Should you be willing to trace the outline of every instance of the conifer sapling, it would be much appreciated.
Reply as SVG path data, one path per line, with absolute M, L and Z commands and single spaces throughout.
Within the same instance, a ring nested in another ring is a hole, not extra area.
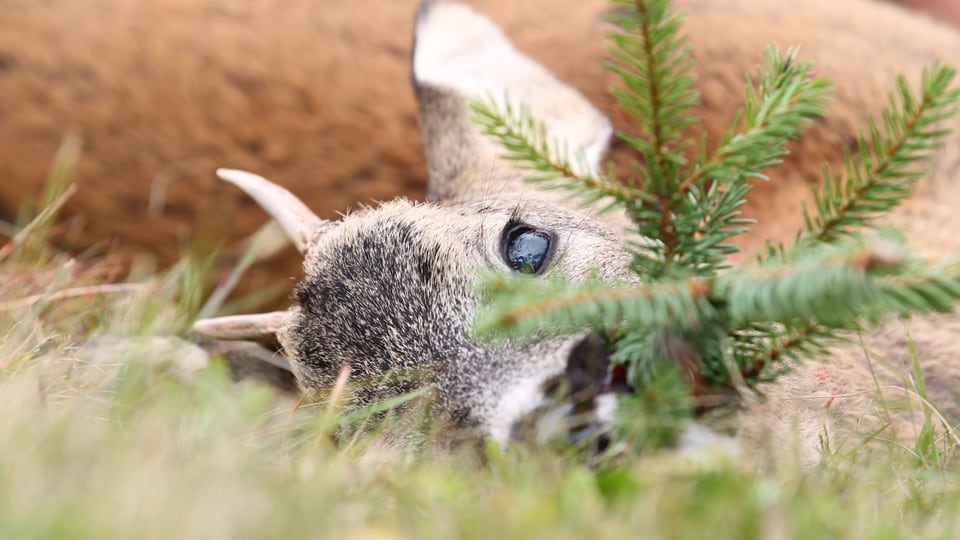
M 596 281 L 576 282 L 492 273 L 483 275 L 482 286 L 486 306 L 475 324 L 478 334 L 521 338 L 548 333 L 567 333 L 591 328 L 607 338 L 616 365 L 625 367 L 635 394 L 622 400 L 623 433 L 643 446 L 667 443 L 676 435 L 676 419 L 736 402 L 737 391 L 774 379 L 799 359 L 826 357 L 831 342 L 886 316 L 951 311 L 960 294 L 960 264 L 937 264 L 912 257 L 897 236 L 880 227 L 877 220 L 910 195 L 913 184 L 925 174 L 923 164 L 949 135 L 940 123 L 956 113 L 960 90 L 952 84 L 956 69 L 938 64 L 926 68 L 916 95 L 901 76 L 880 121 L 868 120 L 868 133 L 859 137 L 856 151 L 846 151 L 842 173 L 825 168 L 823 184 L 815 193 L 813 209 L 804 209 L 805 226 L 791 245 L 771 245 L 756 261 L 730 268 L 725 261 L 739 248 L 728 241 L 754 224 L 739 213 L 755 180 L 768 180 L 763 171 L 781 161 L 787 143 L 815 118 L 824 116 L 830 83 L 825 77 L 813 77 L 796 47 L 784 53 L 770 47 L 757 74 L 745 78 L 746 103 L 710 152 L 705 137 L 695 141 L 685 135 L 697 122 L 690 110 L 699 104 L 688 43 L 681 31 L 682 18 L 668 0 L 619 0 L 609 39 L 611 59 L 607 66 L 620 82 L 611 92 L 633 121 L 632 130 L 616 134 L 639 155 L 627 173 L 591 171 L 582 156 L 571 156 L 525 108 L 495 97 L 471 104 L 476 124 L 502 146 L 504 155 L 530 171 L 528 180 L 548 189 L 567 190 L 584 203 L 625 210 L 634 226 L 632 270 L 641 278 L 641 286 Z

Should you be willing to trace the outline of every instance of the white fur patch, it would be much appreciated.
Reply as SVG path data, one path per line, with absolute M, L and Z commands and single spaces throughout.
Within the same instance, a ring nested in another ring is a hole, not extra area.
M 614 422 L 617 405 L 617 396 L 612 393 L 599 394 L 594 399 L 595 408 L 594 412 L 596 420 L 603 425 L 610 425 Z
M 545 399 L 542 388 L 544 376 L 532 376 L 521 379 L 504 393 L 493 412 L 489 420 L 488 430 L 493 440 L 505 447 L 509 444 L 512 426 L 523 417 L 545 403 Z

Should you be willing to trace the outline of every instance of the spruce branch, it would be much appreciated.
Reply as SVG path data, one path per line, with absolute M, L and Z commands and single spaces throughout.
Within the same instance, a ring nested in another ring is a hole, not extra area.
M 790 325 L 783 325 L 768 323 L 754 323 L 732 334 L 732 347 L 735 360 L 745 381 L 758 383 L 772 380 L 789 369 L 791 365 L 805 359 L 822 358 L 828 356 L 828 346 L 841 338 L 838 330 L 830 328 L 812 320 L 805 323 Z
M 690 162 L 685 130 L 696 121 L 690 110 L 698 104 L 687 40 L 680 33 L 681 16 L 672 10 L 668 0 L 615 0 L 624 9 L 612 19 L 619 29 L 609 35 L 612 60 L 607 67 L 622 83 L 611 92 L 636 123 L 636 134 L 617 133 L 639 153 L 628 184 L 619 183 L 612 167 L 606 175 L 594 173 L 581 157 L 572 166 L 566 146 L 548 139 L 546 127 L 532 118 L 527 108 L 473 103 L 477 125 L 505 149 L 506 157 L 533 171 L 531 181 L 623 209 L 634 221 L 637 239 L 625 241 L 633 250 L 633 278 L 617 284 L 591 280 L 577 282 L 493 273 L 481 276 L 482 305 L 474 328 L 478 335 L 524 339 L 597 330 L 614 344 L 613 362 L 626 369 L 641 410 L 656 411 L 656 395 L 671 395 L 673 382 L 684 379 L 689 397 L 710 396 L 771 380 L 800 360 L 826 357 L 832 343 L 891 316 L 952 311 L 960 298 L 960 262 L 938 265 L 910 257 L 905 246 L 884 236 L 866 242 L 858 232 L 863 228 L 883 233 L 875 221 L 906 198 L 924 171 L 921 163 L 942 145 L 949 131 L 939 124 L 957 113 L 960 90 L 952 85 L 955 69 L 937 65 L 925 70 L 916 96 L 901 76 L 880 122 L 868 120 L 868 135 L 858 135 L 858 151 L 844 153 L 844 175 L 825 170 L 823 186 L 815 197 L 816 214 L 804 210 L 805 228 L 790 248 L 770 244 L 765 258 L 733 268 L 725 267 L 728 256 L 738 250 L 728 239 L 747 230 L 753 222 L 740 215 L 754 179 L 766 179 L 765 169 L 780 162 L 786 152 L 785 145 L 815 118 L 822 117 L 830 82 L 810 75 L 810 63 L 799 61 L 796 48 L 782 54 L 771 47 L 755 77 L 746 76 L 746 103 L 710 154 L 704 137 Z
M 668 0 L 618 0 L 622 13 L 609 17 L 618 29 L 608 35 L 612 60 L 607 65 L 608 69 L 621 80 L 621 85 L 610 90 L 620 105 L 636 122 L 640 134 L 617 132 L 618 137 L 634 147 L 643 158 L 644 168 L 634 166 L 634 172 L 647 196 L 626 208 L 642 236 L 656 238 L 659 242 L 652 258 L 644 252 L 639 254 L 635 266 L 652 266 L 665 272 L 672 264 L 676 254 L 677 234 L 675 223 L 677 197 L 676 182 L 680 170 L 687 162 L 685 151 L 692 141 L 683 139 L 683 129 L 698 121 L 689 111 L 700 103 L 699 93 L 693 86 L 692 64 L 688 40 L 680 31 L 682 15 L 674 11 Z
M 676 210 L 686 215 L 702 213 L 695 230 L 678 236 L 678 263 L 699 273 L 713 273 L 722 268 L 722 261 L 737 249 L 725 242 L 730 238 L 747 231 L 753 221 L 740 218 L 739 209 L 752 189 L 749 179 L 767 179 L 762 170 L 779 163 L 782 156 L 786 154 L 785 144 L 798 136 L 801 128 L 825 113 L 824 107 L 830 84 L 825 77 L 814 78 L 810 77 L 810 63 L 797 60 L 798 48 L 793 48 L 783 55 L 774 47 L 766 50 L 765 63 L 756 76 L 756 84 L 748 75 L 746 83 L 746 106 L 738 114 L 710 157 L 695 162 L 687 176 L 680 181 L 677 189 L 681 196 L 688 194 Z M 706 190 L 701 186 L 708 181 Z
M 901 250 L 882 242 L 872 247 L 859 243 L 819 250 L 804 260 L 738 268 L 715 278 L 698 276 L 652 283 L 612 284 L 594 280 L 579 282 L 511 275 L 497 272 L 485 275 L 481 281 L 484 293 L 499 300 L 491 309 L 485 310 L 476 327 L 480 334 L 503 331 L 513 335 L 529 334 L 541 329 L 562 333 L 585 327 L 602 328 L 635 328 L 668 327 L 685 331 L 698 328 L 721 315 L 731 328 L 744 328 L 757 323 L 774 322 L 786 324 L 815 320 L 829 328 L 850 328 L 865 318 L 875 319 L 892 312 L 942 311 L 960 297 L 960 269 L 952 274 L 920 264 L 906 264 Z
M 692 186 L 705 180 L 728 184 L 752 178 L 768 179 L 761 171 L 779 163 L 781 157 L 787 153 L 785 143 L 797 137 L 801 128 L 807 125 L 815 118 L 823 117 L 830 85 L 828 78 L 810 76 L 811 63 L 798 61 L 799 47 L 790 48 L 785 56 L 776 47 L 769 47 L 765 53 L 765 63 L 756 76 L 756 84 L 748 75 L 745 87 L 747 99 L 744 109 L 737 114 L 712 155 L 705 163 L 695 165 L 691 173 L 679 183 L 679 191 L 684 192 Z
M 496 272 L 482 275 L 481 290 L 488 297 L 495 296 L 497 301 L 483 310 L 473 326 L 479 336 L 504 334 L 516 337 L 529 336 L 536 332 L 560 335 L 588 327 L 600 329 L 618 327 L 625 321 L 634 326 L 654 326 L 680 318 L 706 312 L 711 308 L 705 302 L 708 290 L 704 282 L 696 281 L 648 284 L 609 284 L 597 280 L 574 282 L 558 279 L 542 279 L 520 276 L 511 276 Z
M 689 189 L 687 196 L 689 200 L 683 207 L 684 212 L 689 218 L 678 222 L 680 240 L 677 245 L 678 263 L 681 267 L 688 268 L 700 275 L 714 275 L 719 271 L 727 267 L 725 262 L 728 256 L 739 251 L 735 245 L 727 242 L 731 237 L 747 232 L 755 220 L 741 217 L 740 207 L 747 201 L 745 199 L 752 186 L 746 182 L 740 182 L 725 186 L 717 181 L 709 185 L 705 191 L 699 186 L 694 186 Z M 684 230 L 683 225 L 692 226 L 692 230 Z
M 829 242 L 855 233 L 892 209 L 909 196 L 916 181 L 926 175 L 926 170 L 918 163 L 929 160 L 951 131 L 937 125 L 956 114 L 960 88 L 950 86 L 956 70 L 951 67 L 936 64 L 923 71 L 919 100 L 915 97 L 903 76 L 898 77 L 898 96 L 891 95 L 882 116 L 882 127 L 872 118 L 868 119 L 869 139 L 861 133 L 857 139 L 858 150 L 855 158 L 848 149 L 844 155 L 845 175 L 835 175 L 825 166 L 823 186 L 815 195 L 816 215 L 812 215 L 804 208 L 805 232 L 798 240 L 797 245 L 820 242 Z
M 879 282 L 879 291 L 888 311 L 901 316 L 925 313 L 948 313 L 954 310 L 956 301 L 960 296 L 960 263 L 952 263 L 936 265 L 916 261 L 908 273 L 899 273 L 881 278 Z
M 877 311 L 873 307 L 880 302 L 880 292 L 875 278 L 880 274 L 891 271 L 900 262 L 888 254 L 858 247 L 837 252 L 832 249 L 809 261 L 793 261 L 789 264 L 740 268 L 727 273 L 717 279 L 713 292 L 714 296 L 725 303 L 730 323 L 737 327 L 757 322 L 774 321 L 786 323 L 816 319 L 829 326 L 842 327 L 858 319 L 864 312 Z
M 629 364 L 643 364 L 638 376 L 647 381 L 660 363 L 656 345 L 670 335 L 696 353 L 696 373 L 712 387 L 725 387 L 739 376 L 752 386 L 785 369 L 787 362 L 822 354 L 831 340 L 890 315 L 949 311 L 960 298 L 960 263 L 941 267 L 908 260 L 902 250 L 882 241 L 871 246 L 856 241 L 846 246 L 827 246 L 801 259 L 738 268 L 713 278 L 698 276 L 660 282 L 611 284 L 598 281 L 576 282 L 492 273 L 483 276 L 481 290 L 498 300 L 483 309 L 474 326 L 479 336 L 503 335 L 515 338 L 569 334 L 587 328 L 623 336 L 617 354 Z M 740 373 L 731 374 L 722 359 L 732 358 Z
M 834 328 L 812 318 L 807 321 L 786 325 L 758 322 L 751 323 L 733 334 L 734 352 L 738 365 L 742 366 L 743 377 L 748 380 L 770 380 L 780 373 L 788 362 L 796 362 L 809 358 L 823 358 L 828 356 L 828 345 L 843 338 L 843 331 L 857 329 L 862 321 L 853 321 L 854 324 L 838 324 Z M 930 312 L 945 313 L 953 311 L 955 304 L 960 297 L 960 264 L 934 265 L 915 263 L 908 274 L 899 273 L 877 279 L 877 301 L 882 304 L 879 310 L 866 310 L 866 322 L 874 322 L 884 315 L 906 316 Z
M 607 68 L 622 81 L 622 87 L 613 88 L 611 92 L 625 111 L 635 120 L 640 131 L 639 137 L 624 133 L 617 134 L 633 146 L 644 157 L 651 191 L 662 197 L 670 196 L 678 167 L 686 163 L 684 151 L 691 141 L 682 140 L 682 130 L 698 120 L 690 114 L 690 109 L 700 104 L 699 92 L 693 87 L 692 62 L 689 55 L 690 47 L 687 37 L 680 33 L 681 14 L 674 12 L 668 0 L 617 0 L 624 13 L 609 18 L 619 29 L 609 34 L 611 60 Z
M 495 139 L 504 151 L 503 158 L 516 162 L 533 173 L 525 179 L 532 183 L 541 184 L 544 188 L 566 190 L 581 196 L 584 204 L 590 204 L 605 198 L 621 203 L 627 203 L 636 200 L 641 194 L 624 186 L 618 182 L 612 168 L 608 176 L 594 173 L 586 163 L 582 153 L 576 157 L 578 165 L 574 166 L 570 159 L 568 150 L 565 145 L 548 137 L 546 126 L 534 119 L 526 105 L 514 106 L 506 94 L 501 101 L 489 97 L 484 101 L 473 101 L 468 104 L 473 113 L 473 120 L 483 134 Z

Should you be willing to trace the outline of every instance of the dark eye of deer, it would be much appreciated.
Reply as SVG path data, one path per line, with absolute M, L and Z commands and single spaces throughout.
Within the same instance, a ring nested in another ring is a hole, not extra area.
M 526 225 L 516 225 L 506 231 L 502 246 L 502 253 L 505 261 L 512 270 L 526 274 L 539 274 L 544 267 L 550 253 L 552 237 L 549 233 L 534 229 Z

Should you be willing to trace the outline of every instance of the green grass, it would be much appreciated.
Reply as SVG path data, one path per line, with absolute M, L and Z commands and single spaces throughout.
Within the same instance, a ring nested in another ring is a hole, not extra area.
M 136 287 L 103 286 L 116 278 L 110 258 L 75 260 L 46 246 L 41 236 L 22 235 L 0 259 L 0 538 L 100 539 L 107 538 L 552 538 L 951 538 L 960 536 L 960 475 L 945 458 L 916 459 L 909 449 L 888 444 L 867 462 L 846 449 L 827 456 L 822 467 L 806 471 L 788 454 L 762 464 L 748 459 L 698 459 L 668 451 L 640 456 L 593 469 L 567 453 L 518 446 L 505 452 L 494 447 L 413 454 L 378 444 L 376 438 L 334 442 L 330 435 L 342 419 L 336 410 L 318 406 L 297 408 L 294 400 L 259 385 L 232 383 L 221 363 L 195 371 L 196 348 L 172 338 L 135 345 L 138 337 L 182 333 L 203 302 L 197 265 L 185 263 Z M 930 447 L 929 430 L 921 430 L 916 447 Z

